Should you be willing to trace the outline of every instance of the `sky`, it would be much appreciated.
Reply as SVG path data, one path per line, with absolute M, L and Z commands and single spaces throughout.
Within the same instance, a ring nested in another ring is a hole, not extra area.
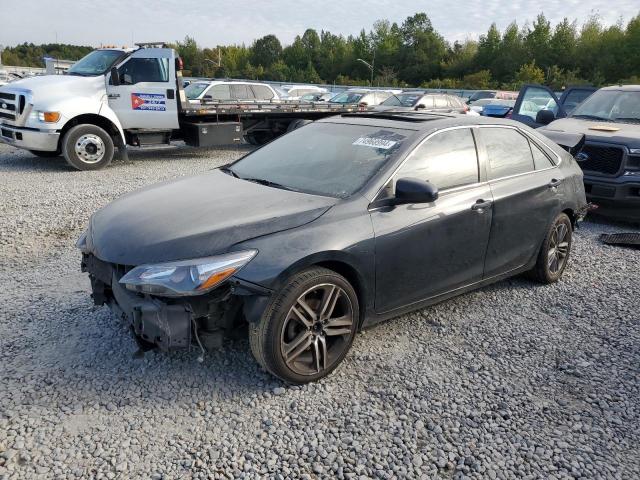
M 427 13 L 437 31 L 450 41 L 478 38 L 494 21 L 501 31 L 514 20 L 521 25 L 534 20 L 541 11 L 554 24 L 566 17 L 581 24 L 592 15 L 599 15 L 604 24 L 613 24 L 621 20 L 625 23 L 640 12 L 639 0 L 611 0 L 605 3 L 601 0 L 472 0 L 462 1 L 440 0 L 265 0 L 157 0 L 149 1 L 127 0 L 0 0 L 0 19 L 12 19 L 8 22 L 0 22 L 0 45 L 10 46 L 25 42 L 39 43 L 63 43 L 98 46 L 102 44 L 130 45 L 134 42 L 153 42 L 182 40 L 188 34 L 203 47 L 243 43 L 250 45 L 254 39 L 273 32 L 285 46 L 306 29 L 328 30 L 335 34 L 356 34 L 364 27 L 368 32 L 376 20 L 383 19 L 400 23 L 407 17 L 417 12 Z

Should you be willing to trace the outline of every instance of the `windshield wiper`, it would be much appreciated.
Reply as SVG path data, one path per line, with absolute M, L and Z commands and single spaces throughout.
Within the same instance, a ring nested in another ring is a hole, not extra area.
M 572 118 L 579 118 L 596 120 L 605 121 L 611 121 L 611 119 L 599 116 L 593 115 L 582 114 L 578 114 L 576 115 L 571 115 Z
M 628 122 L 633 123 L 640 123 L 640 118 L 636 117 L 618 117 L 614 118 L 614 121 Z
M 300 190 L 295 189 L 269 180 L 257 178 L 243 177 L 237 177 L 244 180 L 262 185 L 280 189 L 291 191 L 300 192 Z
M 236 172 L 231 169 L 228 165 L 224 165 L 226 166 L 219 167 L 219 170 L 236 178 L 240 178 Z

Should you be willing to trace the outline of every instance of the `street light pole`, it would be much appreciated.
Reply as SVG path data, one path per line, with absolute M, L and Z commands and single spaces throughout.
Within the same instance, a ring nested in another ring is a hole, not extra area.
M 360 58 L 355 59 L 359 61 L 364 64 L 370 69 L 371 73 L 370 87 L 371 86 L 373 86 L 374 68 L 375 70 L 374 64 L 375 66 L 375 52 L 374 50 L 374 55 L 373 57 L 372 64 L 371 64 Z

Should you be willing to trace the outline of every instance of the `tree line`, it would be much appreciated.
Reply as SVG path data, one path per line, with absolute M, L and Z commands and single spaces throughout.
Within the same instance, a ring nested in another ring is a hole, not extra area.
M 238 78 L 292 82 L 367 85 L 371 82 L 371 70 L 367 63 L 373 66 L 373 84 L 399 87 L 412 86 L 479 89 L 486 88 L 518 89 L 524 82 L 544 83 L 556 89 L 567 85 L 589 83 L 597 86 L 614 83 L 640 83 L 640 13 L 628 22 L 605 26 L 596 15 L 580 26 L 567 18 L 554 25 L 541 13 L 532 23 L 519 26 L 514 22 L 501 31 L 494 24 L 477 40 L 448 42 L 434 28 L 426 13 L 416 13 L 399 24 L 383 20 L 376 21 L 370 31 L 363 30 L 357 35 L 344 36 L 325 31 L 307 30 L 285 47 L 273 33 L 257 39 L 250 45 L 220 45 L 215 48 L 202 48 L 189 36 L 173 45 L 184 60 L 187 75 L 207 77 Z M 43 53 L 73 60 L 85 54 L 91 48 L 68 45 L 40 45 L 25 44 L 4 50 L 3 61 L 7 64 L 40 66 Z

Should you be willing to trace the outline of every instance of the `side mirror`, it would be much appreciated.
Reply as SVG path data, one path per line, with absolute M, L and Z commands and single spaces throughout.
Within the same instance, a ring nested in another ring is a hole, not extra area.
M 112 67 L 110 70 L 111 76 L 111 84 L 115 86 L 117 86 L 121 85 L 118 69 L 116 67 Z
M 543 125 L 547 125 L 555 120 L 555 116 L 552 110 L 541 110 L 537 112 L 536 117 L 536 123 L 542 124 Z
M 426 109 L 426 105 L 422 104 L 418 104 L 417 106 L 416 104 L 415 110 Z
M 438 199 L 438 191 L 437 187 L 427 181 L 413 178 L 401 178 L 396 181 L 395 195 L 394 204 L 423 203 L 431 203 Z

